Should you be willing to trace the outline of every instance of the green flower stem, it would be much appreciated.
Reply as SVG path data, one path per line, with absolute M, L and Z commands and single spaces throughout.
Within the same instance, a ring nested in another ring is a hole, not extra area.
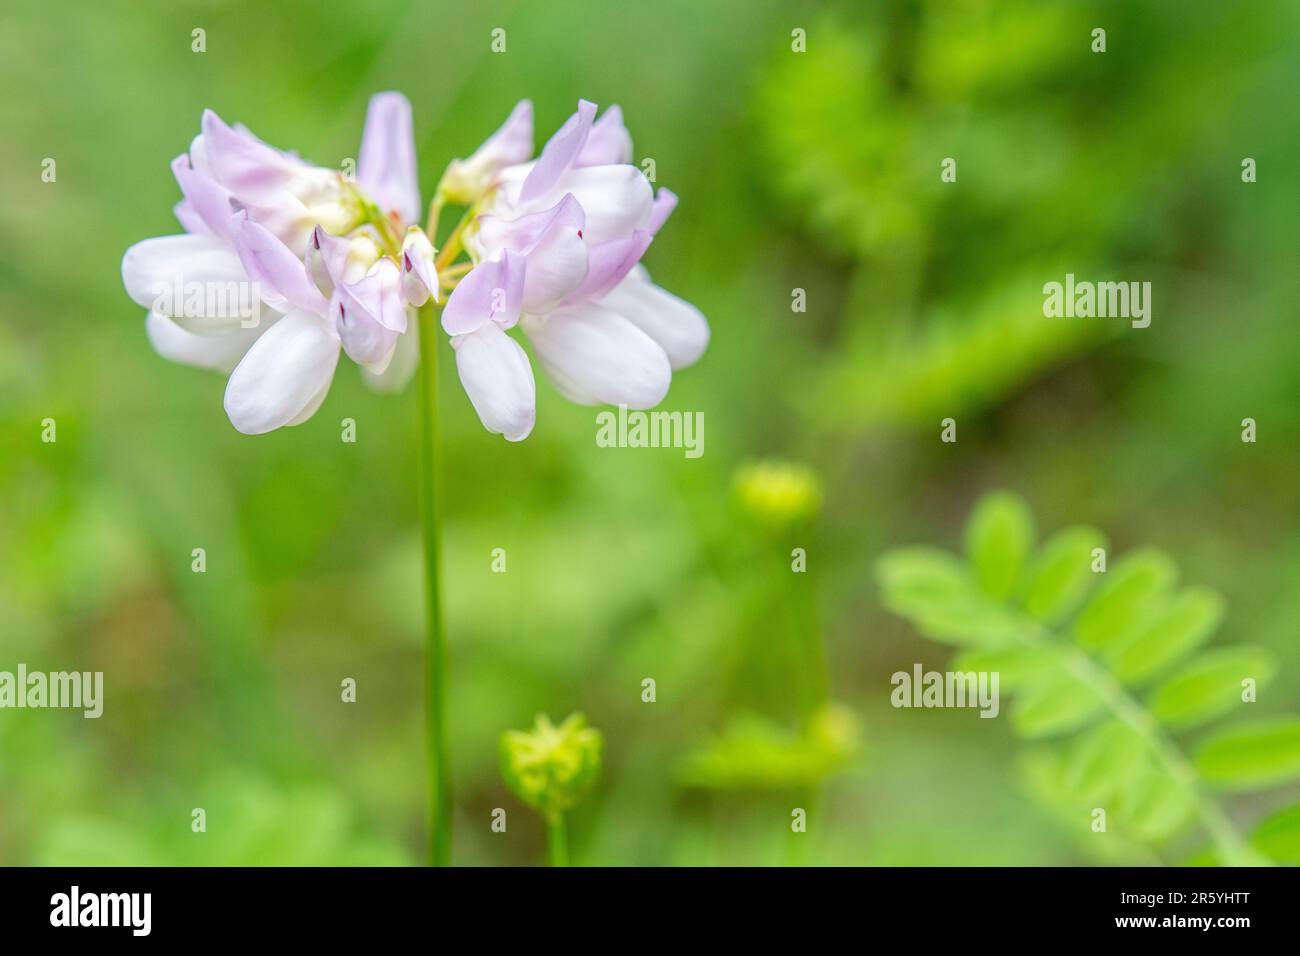
M 804 679 L 804 719 L 809 724 L 826 706 L 829 700 L 829 674 L 827 657 L 818 619 L 814 589 L 814 581 L 807 572 L 799 576 L 802 580 L 797 579 L 795 574 L 787 571 L 786 575 L 790 583 L 789 593 L 797 632 L 797 642 L 803 663 Z
M 477 214 L 477 206 L 470 206 L 465 211 L 460 221 L 456 224 L 436 258 L 435 263 L 435 269 L 440 273 L 452 265 L 463 250 L 462 237 L 464 230 L 473 221 Z
M 418 329 L 420 358 L 418 389 L 422 411 L 419 491 L 425 575 L 427 646 L 427 707 L 429 762 L 431 790 L 430 849 L 432 866 L 448 866 L 451 862 L 452 822 L 452 793 L 449 754 L 447 681 L 448 658 L 443 621 L 440 586 L 442 502 L 441 458 L 438 427 L 438 329 L 434 305 L 431 300 L 418 310 Z
M 1053 640 L 1039 627 L 1033 631 L 1017 632 L 1022 643 L 1035 649 L 1053 651 L 1061 656 L 1069 672 L 1092 689 L 1116 718 L 1137 735 L 1169 774 L 1194 801 L 1197 814 L 1210 837 L 1223 865 L 1263 865 L 1269 862 L 1250 849 L 1215 799 L 1204 791 L 1197 773 L 1180 750 L 1161 729 L 1151 714 L 1108 673 L 1077 647 Z
M 566 828 L 563 813 L 557 813 L 548 819 L 547 826 L 547 852 L 549 865 L 553 867 L 565 867 L 569 866 Z

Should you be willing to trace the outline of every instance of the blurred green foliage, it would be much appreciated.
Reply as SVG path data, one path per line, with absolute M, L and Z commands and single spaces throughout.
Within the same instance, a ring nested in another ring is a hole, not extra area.
M 871 581 L 876 558 L 902 541 L 949 540 L 987 487 L 1021 489 L 1046 527 L 1105 526 L 1118 554 L 1148 541 L 1178 556 L 1186 580 L 1211 582 L 1226 597 L 1222 631 L 1248 637 L 1278 663 L 1258 713 L 1275 718 L 1300 691 L 1300 520 L 1294 491 L 1300 432 L 1297 241 L 1300 120 L 1281 92 L 1300 86 L 1300 10 L 1279 0 L 1248 4 L 899 0 L 792 8 L 775 0 L 625 4 L 362 0 L 347 4 L 109 0 L 63 7 L 13 0 L 0 31 L 0 184 L 0 668 L 104 670 L 107 702 L 99 721 L 60 711 L 0 711 L 0 862 L 420 862 L 425 814 L 414 394 L 373 395 L 346 364 L 310 423 L 253 440 L 234 433 L 221 411 L 222 378 L 158 359 L 119 281 L 120 254 L 137 239 L 176 231 L 169 161 L 195 136 L 204 106 L 324 165 L 355 156 L 367 97 L 390 87 L 412 98 L 426 194 L 447 158 L 469 152 L 524 95 L 536 102 L 540 138 L 566 118 L 579 96 L 624 107 L 636 152 L 683 201 L 646 258 L 654 279 L 702 308 L 714 332 L 703 362 L 676 375 L 665 407 L 705 412 L 709 453 L 596 448 L 594 417 L 539 382 L 538 428 L 518 447 L 485 434 L 454 378 L 442 383 L 449 523 L 445 545 L 458 862 L 480 866 L 540 860 L 539 831 L 490 832 L 492 808 L 518 806 L 498 774 L 498 738 L 538 714 L 583 711 L 606 738 L 602 777 L 569 822 L 574 863 L 1071 864 L 1105 859 L 1014 783 L 1023 750 L 1000 720 L 889 707 L 890 673 L 944 662 L 946 651 L 883 609 Z M 1152 327 L 1042 318 L 1041 286 L 1065 275 L 1151 280 L 1156 292 Z M 820 490 L 815 516 L 775 528 L 737 504 L 738 466 L 768 457 L 805 463 Z M 1224 804 L 1273 859 L 1296 859 L 1295 792 L 1280 788 Z M 826 705 L 852 713 L 863 743 L 842 761 L 795 752 Z M 1189 719 L 1186 688 L 1215 681 L 1215 657 L 1149 705 L 1173 721 Z M 1070 595 L 1061 567 L 1043 552 L 1042 613 Z M 808 808 L 808 831 L 791 850 L 790 807 Z M 700 752 L 711 772 L 693 782 L 679 770 Z M 959 442 L 939 443 L 939 418 L 959 420 Z M 1107 27 L 1108 53 L 1091 54 L 1089 30 Z M 1238 422 L 1257 419 L 1260 441 L 1243 445 Z M 1244 156 L 1258 160 L 1259 182 L 1239 181 Z M 942 158 L 957 158 L 957 182 L 939 181 Z M 356 419 L 358 443 L 340 442 L 341 419 Z M 507 29 L 507 53 L 489 52 L 495 26 Z M 492 549 L 507 549 L 508 572 L 491 573 Z M 58 443 L 39 441 L 44 418 L 57 420 Z M 765 774 L 780 786 L 720 787 Z M 190 52 L 193 28 L 207 30 L 207 53 Z M 190 572 L 193 548 L 207 550 L 207 573 Z M 194 807 L 207 808 L 207 832 L 190 830 Z M 807 30 L 807 53 L 791 52 L 793 28 Z M 357 680 L 357 703 L 340 702 L 345 677 Z M 57 159 L 57 182 L 40 181 L 43 159 Z M 807 573 L 791 573 L 793 549 L 806 550 Z M 794 288 L 806 290 L 807 312 L 791 312 Z

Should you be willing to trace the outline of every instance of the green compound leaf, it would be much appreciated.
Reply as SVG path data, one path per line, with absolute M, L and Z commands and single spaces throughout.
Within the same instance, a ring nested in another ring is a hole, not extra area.
M 1010 646 L 996 649 L 974 649 L 960 652 L 952 663 L 953 670 L 963 672 L 999 672 L 1000 691 L 1010 691 L 1022 688 L 1041 680 L 1058 666 L 1058 656 L 1049 649 L 1024 646 Z
M 1086 605 L 1075 623 L 1075 636 L 1080 645 L 1090 649 L 1125 643 L 1161 605 L 1162 600 L 1177 577 L 1176 567 L 1170 558 L 1162 552 L 1150 549 L 1130 555 L 1109 572 L 1094 598 Z
M 1220 732 L 1204 742 L 1196 752 L 1195 763 L 1198 770 L 1208 781 L 1226 789 L 1254 789 L 1281 784 L 1300 777 L 1300 719 L 1293 717 L 1260 720 L 1230 728 Z
M 1126 684 L 1138 683 L 1153 676 L 1180 659 L 1206 641 L 1217 627 L 1223 615 L 1223 602 L 1218 594 L 1207 589 L 1190 588 L 1181 592 L 1151 612 L 1142 627 L 1129 632 L 1127 640 L 1121 639 L 1104 646 L 1103 654 L 1115 675 Z
M 1300 718 L 1284 717 L 1244 725 L 1212 735 L 1190 759 L 1168 734 L 1203 724 L 1241 705 L 1244 679 L 1263 685 L 1275 675 L 1274 657 L 1262 648 L 1240 646 L 1198 651 L 1220 624 L 1225 609 L 1218 593 L 1197 586 L 1176 590 L 1177 568 L 1169 556 L 1155 549 L 1141 549 L 1115 562 L 1109 573 L 1094 569 L 1095 549 L 1106 547 L 1101 531 L 1075 526 L 1053 535 L 1034 553 L 1034 522 L 1021 498 L 998 492 L 978 503 L 964 533 L 967 562 L 939 549 L 910 547 L 885 554 L 876 565 L 885 605 L 929 636 L 965 647 L 950 665 L 957 671 L 998 673 L 1001 691 L 1015 696 L 1007 710 L 1016 733 L 1031 739 L 1050 739 L 1023 762 L 1026 784 L 1061 820 L 1081 834 L 1115 833 L 1112 841 L 1081 839 L 1081 844 L 1109 861 L 1151 862 L 1157 849 L 1196 823 L 1210 840 L 1204 859 L 1237 864 L 1261 863 L 1258 841 L 1253 849 L 1235 832 L 1232 818 L 1209 792 L 1209 784 L 1230 790 L 1264 787 L 1300 778 Z M 1293 858 L 1298 812 L 1269 823 L 1263 834 L 1265 852 L 1282 862 Z M 1160 682 L 1140 700 L 1131 690 L 1158 678 Z M 1103 809 L 1108 830 L 1093 830 Z
M 1046 679 L 1036 682 L 1017 698 L 1012 714 L 1013 725 L 1020 734 L 1030 738 L 1039 738 L 1062 734 L 1079 729 L 1101 712 L 1103 702 L 1096 690 L 1066 670 L 1058 669 Z
M 1127 725 L 1120 721 L 1111 720 L 1079 736 L 1068 749 L 1064 769 L 1066 785 L 1086 802 L 1100 805 L 1132 789 L 1150 768 L 1150 757 L 1145 741 Z
M 1023 499 L 1008 493 L 995 493 L 985 497 L 976 507 L 967 525 L 965 542 L 968 557 L 981 590 L 995 600 L 1005 599 L 1015 587 L 1034 544 L 1035 535 L 1032 514 Z
M 906 548 L 889 553 L 877 563 L 877 577 L 881 585 L 886 606 L 897 613 L 910 618 L 925 635 L 939 641 L 968 646 L 994 647 L 1008 645 L 1023 624 L 999 605 L 988 600 L 976 587 L 968 570 L 958 559 L 935 548 Z
M 1024 602 L 1025 611 L 1036 619 L 1054 624 L 1074 610 L 1093 586 L 1098 576 L 1092 569 L 1094 549 L 1107 547 L 1106 537 L 1099 531 L 1088 527 L 1078 526 L 1060 531 L 1044 545 L 1034 560 L 1026 584 Z
M 1126 828 L 1145 841 L 1156 844 L 1166 841 L 1184 829 L 1190 823 L 1196 812 L 1196 797 L 1163 769 L 1151 766 L 1131 789 L 1115 802 L 1115 812 Z
M 1181 669 L 1153 690 L 1147 699 L 1150 711 L 1157 720 L 1175 729 L 1183 729 L 1195 726 L 1229 711 L 1242 704 L 1243 681 L 1251 679 L 1258 688 L 1272 680 L 1277 668 L 1275 657 L 1264 648 L 1241 646 L 1208 652 Z

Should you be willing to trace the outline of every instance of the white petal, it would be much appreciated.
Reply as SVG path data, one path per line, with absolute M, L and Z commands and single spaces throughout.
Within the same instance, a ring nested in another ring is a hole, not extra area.
M 572 193 L 584 211 L 587 219 L 582 233 L 589 244 L 596 244 L 625 236 L 649 223 L 654 200 L 652 187 L 639 169 L 630 165 L 605 165 L 572 169 L 559 179 L 553 189 L 538 199 L 525 203 L 518 201 L 523 182 L 520 177 L 529 167 L 513 167 L 502 174 L 503 187 L 488 212 L 509 219 L 550 208 L 567 193 Z
M 368 369 L 363 368 L 363 378 L 370 387 L 380 393 L 394 393 L 404 388 L 418 367 L 419 355 L 418 324 L 412 314 L 406 332 L 398 337 L 390 362 L 385 370 L 378 374 Z
M 473 332 L 452 338 L 458 372 L 463 386 L 483 424 L 489 431 L 503 435 L 508 441 L 520 441 L 527 437 L 535 424 L 535 383 L 528 357 L 521 346 L 494 322 L 488 322 Z
M 338 360 L 340 342 L 325 318 L 306 311 L 296 311 L 284 316 L 257 340 L 231 375 L 225 394 L 225 408 L 233 425 L 244 434 L 260 434 L 288 424 L 297 424 L 319 402 L 323 388 L 327 390 Z
M 229 372 L 234 368 L 262 332 L 263 328 L 243 329 L 237 328 L 224 335 L 198 335 L 185 330 L 168 318 L 149 311 L 146 315 L 146 333 L 155 350 L 163 357 L 172 361 L 195 367 Z
M 285 426 L 295 426 L 303 423 L 313 416 L 323 403 L 328 393 L 331 382 L 327 381 L 318 392 L 294 418 L 287 422 Z
M 539 361 L 562 393 L 571 400 L 584 404 L 624 404 L 633 409 L 645 409 L 657 405 L 666 395 L 671 379 L 670 363 L 662 348 L 631 322 L 612 310 L 593 304 L 561 309 L 547 316 L 526 316 L 524 325 Z
M 612 290 L 600 300 L 600 304 L 613 310 L 628 319 L 657 343 L 665 351 L 674 370 L 689 366 L 699 359 L 707 347 L 710 336 L 709 326 L 702 313 L 691 304 L 649 281 L 642 269 L 630 274 Z
M 147 239 L 131 246 L 122 257 L 123 283 L 130 297 L 141 306 L 174 319 L 186 329 L 201 334 L 223 333 L 262 314 L 261 304 L 232 245 L 216 235 L 188 234 Z

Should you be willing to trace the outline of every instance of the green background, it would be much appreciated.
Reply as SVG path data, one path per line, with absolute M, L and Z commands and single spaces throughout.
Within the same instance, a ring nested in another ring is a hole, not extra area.
M 0 711 L 0 863 L 417 863 L 424 857 L 425 802 L 415 392 L 378 396 L 343 362 L 325 405 L 308 424 L 252 439 L 235 433 L 220 408 L 224 379 L 158 358 L 119 279 L 121 252 L 140 238 L 177 232 L 169 161 L 189 145 L 205 106 L 324 166 L 355 156 L 368 96 L 395 88 L 412 99 L 425 197 L 448 158 L 467 155 L 523 96 L 535 101 L 539 145 L 583 97 L 623 107 L 635 148 L 682 202 L 645 260 L 656 280 L 704 310 L 714 337 L 701 363 L 676 375 L 664 408 L 705 413 L 705 454 L 596 447 L 594 410 L 566 403 L 539 375 L 537 429 L 518 446 L 484 432 L 453 375 L 442 381 L 447 519 L 445 546 L 458 863 L 527 865 L 542 859 L 543 826 L 502 784 L 496 744 L 502 731 L 580 710 L 606 737 L 602 779 L 569 821 L 575 862 L 593 864 L 1062 864 L 1151 860 L 1062 823 L 1020 785 L 1021 745 L 1005 725 L 968 711 L 891 709 L 889 675 L 917 664 L 942 670 L 950 653 L 882 609 L 871 568 L 882 551 L 909 542 L 955 545 L 972 502 L 996 486 L 1024 494 L 1045 530 L 1083 521 L 1106 529 L 1117 552 L 1149 542 L 1176 556 L 1186 581 L 1216 587 L 1229 603 L 1219 637 L 1269 646 L 1282 664 L 1255 712 L 1280 713 L 1300 692 L 1298 228 L 1300 220 L 1300 11 L 1291 3 L 866 2 L 849 4 L 520 2 L 49 3 L 7 2 L 0 41 L 0 669 L 104 670 L 107 702 L 97 722 L 68 711 Z M 810 637 L 824 648 L 832 696 L 856 720 L 859 746 L 813 794 L 797 781 L 691 780 L 682 761 L 736 720 L 794 734 Z M 825 497 L 814 520 L 773 529 L 735 499 L 735 469 L 766 456 L 802 462 L 819 474 Z M 1153 282 L 1153 325 L 1043 318 L 1042 286 L 1065 275 Z M 1243 827 L 1288 800 L 1277 789 L 1227 803 Z M 1199 849 L 1192 833 L 1157 854 L 1175 861 Z M 810 808 L 808 834 L 790 837 L 792 806 Z M 808 550 L 808 574 L 789 573 L 791 547 Z M 941 158 L 957 158 L 958 182 L 940 183 Z M 939 442 L 942 418 L 958 420 L 958 443 Z M 342 678 L 358 681 L 357 703 L 340 703 Z M 193 807 L 207 810 L 207 833 L 190 833 Z M 1258 161 L 1258 183 L 1241 182 L 1242 158 Z M 40 442 L 42 419 L 57 420 L 58 443 Z M 339 441 L 343 417 L 356 419 L 357 443 Z M 506 29 L 507 53 L 490 52 L 492 28 Z M 1246 416 L 1258 421 L 1258 443 L 1239 440 Z M 807 53 L 791 52 L 791 29 L 807 30 Z M 1109 31 L 1104 55 L 1089 50 L 1096 26 Z M 495 807 L 508 810 L 507 833 L 490 832 Z M 190 572 L 194 547 L 207 550 L 207 573 Z M 193 28 L 206 29 L 207 52 L 190 52 Z M 657 702 L 641 702 L 643 678 L 657 680 Z M 57 160 L 57 182 L 40 181 L 44 158 Z M 506 574 L 489 569 L 496 547 L 507 550 Z M 791 311 L 792 289 L 806 289 L 807 312 Z

